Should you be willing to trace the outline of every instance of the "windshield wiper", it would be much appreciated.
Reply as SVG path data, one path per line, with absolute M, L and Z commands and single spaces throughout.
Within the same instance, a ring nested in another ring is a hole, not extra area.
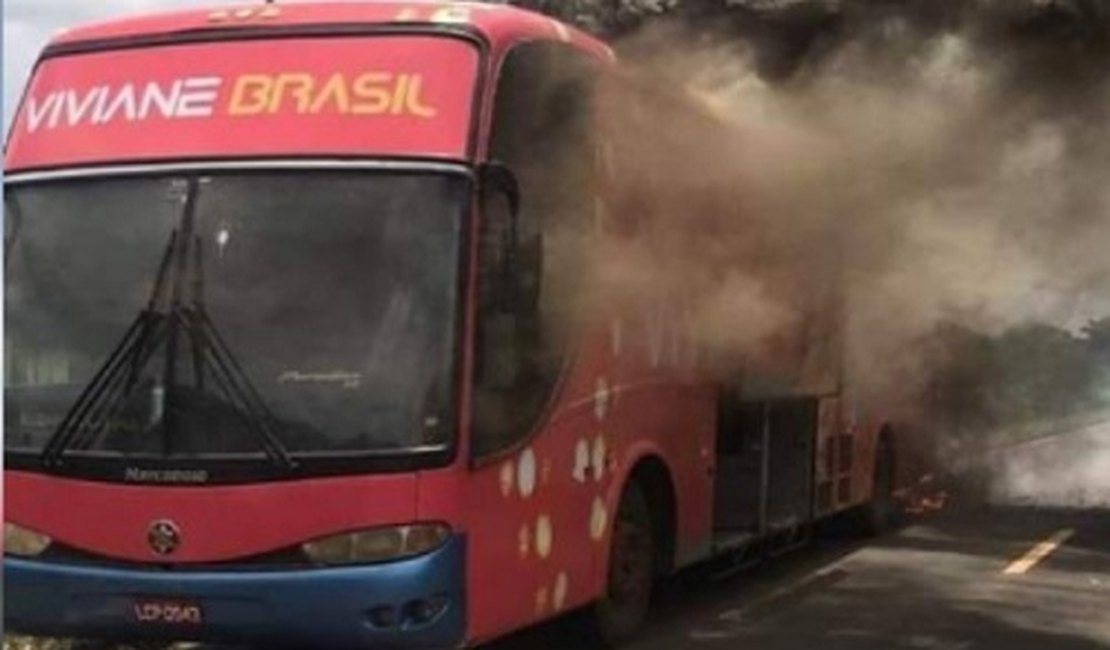
M 45 465 L 57 465 L 67 449 L 78 446 L 99 431 L 133 389 L 139 374 L 155 350 L 164 331 L 155 325 L 167 317 L 157 310 L 157 302 L 163 291 L 169 266 L 176 247 L 177 231 L 173 230 L 165 250 L 147 304 L 128 328 L 122 339 L 79 396 L 43 448 L 42 458 Z
M 197 391 L 203 391 L 206 373 L 274 464 L 292 470 L 297 466 L 276 433 L 276 421 L 247 375 L 209 317 L 205 308 L 202 246 L 199 237 L 194 235 L 197 180 L 190 179 L 186 190 L 181 227 L 171 233 L 147 304 L 130 326 L 119 343 L 67 413 L 43 449 L 42 460 L 47 467 L 61 465 L 67 450 L 87 448 L 119 414 L 131 398 L 141 373 L 161 344 L 166 343 L 163 373 L 164 406 L 161 410 L 164 430 L 164 454 L 172 455 L 179 414 L 174 407 L 180 339 L 183 334 L 189 337 L 193 351 L 193 372 Z M 193 252 L 192 301 L 187 306 L 182 298 L 189 271 L 189 251 Z M 158 309 L 168 296 L 169 305 L 165 311 Z M 175 266 L 172 285 L 168 282 L 171 266 Z
M 23 216 L 22 209 L 18 201 L 14 197 L 5 203 L 6 213 L 4 217 L 5 224 L 4 260 L 5 270 L 12 257 L 13 248 L 18 239 L 23 223 Z

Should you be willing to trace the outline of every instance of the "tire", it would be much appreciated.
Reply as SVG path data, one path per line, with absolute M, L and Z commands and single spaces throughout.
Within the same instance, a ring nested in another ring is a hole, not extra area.
M 656 573 L 657 548 L 651 510 L 646 496 L 641 487 L 634 482 L 625 487 L 611 534 L 606 592 L 584 613 L 591 635 L 607 647 L 614 647 L 633 638 L 647 619 Z
M 888 531 L 896 526 L 899 514 L 898 505 L 894 497 L 895 483 L 895 457 L 893 445 L 888 435 L 880 438 L 876 454 L 872 499 L 863 509 L 861 513 L 860 529 L 865 535 L 876 536 Z

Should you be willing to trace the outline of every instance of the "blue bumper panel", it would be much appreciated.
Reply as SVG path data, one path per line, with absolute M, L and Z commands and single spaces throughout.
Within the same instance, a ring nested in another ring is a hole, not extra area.
M 461 645 L 465 632 L 464 588 L 465 542 L 457 536 L 429 555 L 371 566 L 273 571 L 171 571 L 126 569 L 4 558 L 4 619 L 8 630 L 34 635 L 121 639 L 185 640 L 321 648 L 449 648 Z M 158 599 L 199 604 L 204 620 L 199 626 L 138 622 L 135 604 Z

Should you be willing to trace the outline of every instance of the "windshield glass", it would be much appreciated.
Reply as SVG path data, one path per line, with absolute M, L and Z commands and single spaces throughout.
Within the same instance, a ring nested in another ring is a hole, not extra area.
M 289 454 L 397 451 L 446 445 L 450 437 L 460 236 L 469 185 L 464 176 L 407 173 L 292 172 L 88 180 L 15 186 L 6 195 L 5 448 L 37 452 L 64 439 L 62 454 L 107 453 L 156 457 L 263 452 L 268 437 Z

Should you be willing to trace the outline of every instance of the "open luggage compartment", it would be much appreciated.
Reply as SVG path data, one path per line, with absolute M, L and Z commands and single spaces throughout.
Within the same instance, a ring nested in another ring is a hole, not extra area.
M 812 397 L 792 398 L 772 401 L 744 402 L 737 393 L 725 391 L 720 398 L 716 454 L 714 528 L 719 537 L 761 537 L 808 524 L 813 518 L 813 490 L 814 458 L 818 417 L 818 400 Z

